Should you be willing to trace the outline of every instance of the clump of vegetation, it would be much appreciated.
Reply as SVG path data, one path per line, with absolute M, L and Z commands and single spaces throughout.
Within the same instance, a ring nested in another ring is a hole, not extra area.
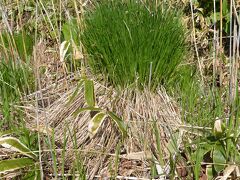
M 0 127 L 4 129 L 10 129 L 14 127 L 19 125 L 19 118 L 22 114 L 14 106 L 20 104 L 20 100 L 23 94 L 28 94 L 34 87 L 34 77 L 33 72 L 29 65 L 30 58 L 32 54 L 33 50 L 33 41 L 32 37 L 27 34 L 23 31 L 22 32 L 16 33 L 0 32 L 0 57 L 1 55 L 0 62 L 0 112 L 3 116 L 3 120 L 0 123 Z
M 186 31 L 181 22 L 180 13 L 176 11 L 163 10 L 159 7 L 149 8 L 141 3 L 133 1 L 120 2 L 116 1 L 104 2 L 97 4 L 95 10 L 87 14 L 85 18 L 85 28 L 82 37 L 83 44 L 89 56 L 89 64 L 94 73 L 101 74 L 112 84 L 115 86 L 125 87 L 137 82 L 138 87 L 142 88 L 148 84 L 152 90 L 157 88 L 159 84 L 167 84 L 171 78 L 175 73 L 178 66 L 183 60 L 186 54 L 187 48 L 185 43 Z
M 16 118 L 19 118 L 20 112 L 16 112 L 19 111 L 13 106 L 20 103 L 20 98 L 22 97 L 22 93 L 25 94 L 31 90 L 29 89 L 33 89 L 34 80 L 33 78 L 33 74 L 29 67 L 24 65 L 25 64 L 16 64 L 11 61 L 7 62 L 6 63 L 3 59 L 0 65 L 0 104 L 1 112 L 3 116 L 3 119 L 0 124 L 0 127 L 9 129 L 16 125 L 16 123 L 20 121 L 15 121 Z

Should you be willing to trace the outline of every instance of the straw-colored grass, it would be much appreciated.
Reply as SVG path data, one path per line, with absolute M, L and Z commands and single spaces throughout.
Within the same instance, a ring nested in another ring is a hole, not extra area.
M 74 149 L 77 147 L 78 151 L 84 159 L 84 163 L 87 170 L 87 174 L 90 179 L 98 175 L 104 176 L 113 162 L 115 155 L 114 155 L 118 145 L 120 144 L 121 160 L 118 169 L 118 175 L 133 175 L 137 177 L 142 177 L 146 173 L 150 176 L 149 168 L 146 172 L 144 172 L 138 168 L 131 168 L 131 174 L 129 169 L 124 170 L 126 161 L 132 162 L 140 161 L 140 168 L 145 164 L 150 168 L 152 158 L 154 157 L 162 162 L 167 163 L 169 153 L 166 147 L 171 137 L 181 124 L 179 113 L 177 106 L 164 90 L 158 90 L 157 93 L 151 93 L 148 89 L 141 92 L 127 89 L 123 91 L 119 92 L 95 82 L 95 90 L 96 100 L 99 107 L 113 111 L 120 117 L 121 117 L 128 126 L 128 137 L 122 142 L 121 134 L 113 123 L 108 119 L 104 122 L 102 126 L 95 136 L 91 137 L 88 131 L 88 125 L 93 114 L 88 112 L 83 112 L 78 114 L 74 113 L 79 109 L 87 106 L 84 99 L 84 92 L 81 86 L 78 93 L 72 101 L 69 101 L 76 90 L 77 86 L 76 82 L 73 78 L 66 91 L 66 86 L 64 81 L 60 81 L 58 85 L 45 90 L 42 98 L 46 100 L 51 91 L 61 90 L 58 93 L 58 98 L 51 99 L 52 104 L 45 108 L 40 115 L 40 123 L 44 126 L 50 126 L 54 131 L 55 139 L 59 149 L 66 149 L 66 163 L 69 164 L 72 160 L 76 158 Z M 154 131 L 156 127 L 159 131 L 161 151 L 160 154 L 157 149 L 157 140 Z M 140 153 L 138 155 L 131 159 L 133 153 Z M 64 147 L 64 142 L 67 138 L 66 147 Z M 74 144 L 74 138 L 76 138 L 77 144 Z M 130 155 L 130 160 L 126 160 L 128 155 Z

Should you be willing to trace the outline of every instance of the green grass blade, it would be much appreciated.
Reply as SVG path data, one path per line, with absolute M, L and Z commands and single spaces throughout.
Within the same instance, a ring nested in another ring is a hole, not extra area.
M 162 151 L 161 140 L 160 134 L 156 121 L 154 121 L 153 126 L 154 133 L 156 140 L 157 151 L 158 151 L 160 165 L 163 166 L 164 164 Z
M 69 99 L 69 101 L 68 101 L 66 106 L 69 106 L 73 101 L 77 95 L 81 86 L 82 86 L 83 82 L 82 79 L 78 84 L 75 90 L 72 95 Z

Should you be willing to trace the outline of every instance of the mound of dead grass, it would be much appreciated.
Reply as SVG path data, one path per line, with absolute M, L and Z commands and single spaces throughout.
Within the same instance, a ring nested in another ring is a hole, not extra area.
M 87 176 L 91 179 L 96 176 L 108 176 L 112 175 L 111 168 L 115 169 L 117 174 L 123 176 L 133 176 L 137 177 L 150 176 L 150 167 L 152 163 L 152 159 L 157 159 L 162 162 L 167 163 L 169 156 L 167 145 L 172 136 L 177 130 L 181 122 L 179 112 L 176 105 L 163 89 L 153 93 L 146 89 L 143 91 L 137 91 L 128 89 L 118 92 L 97 82 L 94 83 L 96 100 L 98 107 L 115 112 L 120 117 L 121 117 L 128 126 L 128 137 L 123 141 L 119 130 L 110 119 L 106 119 L 97 133 L 92 137 L 88 131 L 88 125 L 90 120 L 93 116 L 95 112 L 83 112 L 76 114 L 77 110 L 87 106 L 84 97 L 84 89 L 80 86 L 78 94 L 72 98 L 77 86 L 76 77 L 71 77 L 67 80 L 62 80 L 54 86 L 52 86 L 41 91 L 42 95 L 37 101 L 41 103 L 41 98 L 50 103 L 39 111 L 39 121 L 42 127 L 47 126 L 54 130 L 54 135 L 57 148 L 65 151 L 65 164 L 71 164 L 76 157 L 76 149 L 83 159 L 84 165 L 87 171 Z M 115 152 L 119 151 L 119 162 L 118 167 L 112 167 L 116 158 Z M 55 91 L 55 97 L 48 97 L 49 94 L 54 94 Z M 157 146 L 159 143 L 161 148 L 159 153 Z M 67 86 L 64 82 L 68 82 Z

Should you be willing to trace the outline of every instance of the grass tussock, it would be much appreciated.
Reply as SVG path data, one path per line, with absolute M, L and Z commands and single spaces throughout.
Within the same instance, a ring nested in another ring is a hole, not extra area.
M 171 78 L 176 73 L 178 66 L 184 59 L 187 49 L 185 42 L 186 32 L 181 22 L 181 16 L 179 12 L 175 11 L 164 10 L 159 7 L 149 8 L 138 1 L 128 1 L 124 2 L 114 1 L 105 1 L 96 5 L 96 8 L 92 11 L 87 13 L 85 17 L 85 28 L 81 39 L 88 55 L 88 61 L 94 73 L 101 74 L 112 84 L 116 87 L 126 87 L 136 82 L 138 87 L 142 89 L 148 85 L 154 90 L 161 84 L 167 84 Z
M 16 109 L 15 105 L 20 105 L 21 97 L 30 92 L 33 88 L 34 79 L 33 76 L 31 69 L 23 64 L 16 64 L 11 61 L 7 62 L 3 60 L 0 64 L 0 113 L 2 113 L 3 118 L 1 121 L 0 126 L 4 129 L 9 127 L 13 128 L 17 123 L 18 126 L 20 122 L 19 117 L 22 114 Z
M 119 130 L 109 119 L 105 119 L 101 127 L 93 137 L 88 130 L 89 121 L 94 117 L 94 112 L 86 111 L 81 111 L 81 109 L 87 107 L 84 97 L 84 90 L 83 86 L 72 85 L 68 91 L 62 91 L 60 97 L 53 102 L 40 116 L 40 122 L 44 127 L 46 124 L 54 130 L 54 135 L 56 143 L 60 149 L 65 149 L 65 164 L 71 164 L 76 157 L 76 148 L 83 158 L 84 156 L 84 163 L 90 179 L 98 175 L 103 175 L 102 169 L 104 169 L 110 172 L 110 166 L 117 168 L 117 173 L 120 172 L 121 166 L 115 167 L 113 163 L 115 157 L 110 154 L 114 154 L 118 146 L 120 151 L 126 154 L 133 154 L 140 151 L 139 155 L 133 155 L 133 162 L 142 159 L 150 166 L 152 157 L 150 153 L 154 153 L 154 157 L 161 160 L 164 164 L 168 162 L 164 161 L 169 158 L 169 153 L 167 147 L 168 141 L 181 124 L 179 113 L 174 103 L 164 90 L 152 94 L 148 89 L 141 92 L 134 92 L 128 89 L 119 93 L 117 91 L 109 89 L 96 82 L 94 84 L 97 107 L 107 110 L 111 110 L 121 117 L 128 126 L 128 136 L 123 143 Z M 43 98 L 48 98 L 47 96 L 57 88 L 61 89 L 64 83 L 60 83 L 57 87 L 51 88 L 43 94 Z M 133 173 L 136 177 L 141 177 L 144 175 L 136 169 Z M 109 176 L 113 176 L 112 171 Z M 46 113 L 48 118 L 46 121 Z M 117 175 L 125 175 L 121 173 Z M 150 178 L 150 171 L 148 175 Z M 122 158 L 125 159 L 124 155 Z

